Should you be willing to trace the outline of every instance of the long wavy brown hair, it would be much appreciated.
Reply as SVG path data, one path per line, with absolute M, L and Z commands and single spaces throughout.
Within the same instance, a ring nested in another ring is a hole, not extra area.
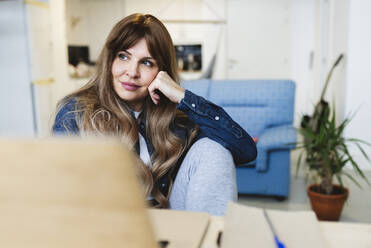
M 143 38 L 146 40 L 149 52 L 156 61 L 160 71 L 166 71 L 175 82 L 179 83 L 174 47 L 171 37 L 164 25 L 152 15 L 132 14 L 119 21 L 113 28 L 107 38 L 98 60 L 96 72 L 90 81 L 80 89 L 64 98 L 58 103 L 57 112 L 66 104 L 74 99 L 76 103 L 74 114 L 81 134 L 94 134 L 113 135 L 120 138 L 124 142 L 133 150 L 138 140 L 138 128 L 127 104 L 115 92 L 113 86 L 113 78 L 111 70 L 114 59 L 120 51 L 127 50 Z M 170 185 L 168 194 L 164 195 L 159 189 L 158 180 L 173 171 L 179 159 L 187 150 L 198 132 L 197 126 L 184 124 L 189 122 L 184 114 L 176 109 L 176 104 L 166 98 L 162 97 L 158 105 L 154 104 L 148 96 L 145 101 L 142 116 L 145 116 L 146 138 L 153 144 L 154 151 L 151 155 L 152 168 L 142 162 L 139 163 L 139 173 L 147 196 L 151 194 L 158 203 L 157 207 L 164 208 L 169 207 L 169 197 L 174 180 L 169 175 Z M 175 126 L 187 129 L 187 135 L 185 139 L 177 136 L 173 131 Z

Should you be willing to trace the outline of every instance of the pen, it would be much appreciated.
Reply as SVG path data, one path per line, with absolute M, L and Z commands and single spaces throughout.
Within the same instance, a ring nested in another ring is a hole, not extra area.
M 276 247 L 279 248 L 285 248 L 285 246 L 278 238 L 278 236 L 272 223 L 265 209 L 263 209 L 264 216 L 267 221 L 272 233 L 273 233 L 275 244 L 276 242 Z

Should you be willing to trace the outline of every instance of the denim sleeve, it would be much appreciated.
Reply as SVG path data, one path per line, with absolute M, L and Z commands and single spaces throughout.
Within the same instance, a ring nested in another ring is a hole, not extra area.
M 257 151 L 255 143 L 248 133 L 225 112 L 224 109 L 187 90 L 185 92 L 185 96 L 178 105 L 177 108 L 187 114 L 188 118 L 197 124 L 200 129 L 200 137 L 207 137 L 217 142 L 229 150 L 232 154 L 236 165 L 246 163 L 255 159 L 257 154 Z
M 76 109 L 76 100 L 72 100 L 67 103 L 59 110 L 57 114 L 52 128 L 53 134 L 62 135 L 75 135 L 79 133 L 79 129 L 77 124 L 75 115 Z

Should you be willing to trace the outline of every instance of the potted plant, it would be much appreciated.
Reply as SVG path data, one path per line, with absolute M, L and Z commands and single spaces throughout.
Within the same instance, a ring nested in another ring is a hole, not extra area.
M 330 71 L 327 77 L 326 82 L 320 100 L 316 106 L 312 116 L 303 116 L 299 132 L 302 136 L 303 140 L 297 143 L 296 149 L 302 149 L 298 158 L 297 171 L 302 161 L 307 167 L 309 172 L 314 172 L 315 178 L 317 178 L 317 183 L 308 186 L 307 192 L 310 199 L 312 208 L 316 214 L 319 220 L 339 220 L 344 203 L 348 197 L 349 191 L 343 184 L 342 175 L 350 178 L 357 186 L 361 187 L 358 181 L 344 169 L 346 164 L 350 164 L 356 173 L 358 175 L 369 184 L 367 179 L 348 149 L 353 145 L 359 149 L 364 157 L 369 161 L 370 160 L 360 144 L 371 146 L 371 144 L 361 140 L 353 138 L 345 138 L 343 134 L 346 127 L 352 118 L 347 118 L 338 125 L 336 122 L 335 108 L 331 111 L 329 104 L 324 100 L 324 96 L 333 71 L 342 59 L 344 55 L 340 54 Z M 336 178 L 339 184 L 334 184 L 334 178 Z
M 354 145 L 358 148 L 366 159 L 370 160 L 360 144 L 371 145 L 368 143 L 358 139 L 343 137 L 343 133 L 347 125 L 351 119 L 347 118 L 338 125 L 336 123 L 335 110 L 331 111 L 327 104 L 323 111 L 321 119 L 316 128 L 311 125 L 302 125 L 299 131 L 303 137 L 303 141 L 297 144 L 297 148 L 302 150 L 298 158 L 297 170 L 302 162 L 308 166 L 309 171 L 314 172 L 318 183 L 309 185 L 307 191 L 313 209 L 319 220 L 339 220 L 344 203 L 348 197 L 349 191 L 343 184 L 342 175 L 350 178 L 354 183 L 360 187 L 360 185 L 356 178 L 344 170 L 345 165 L 349 163 L 358 175 L 369 184 L 369 182 L 349 151 L 349 146 Z M 336 178 L 340 185 L 334 184 L 334 178 Z

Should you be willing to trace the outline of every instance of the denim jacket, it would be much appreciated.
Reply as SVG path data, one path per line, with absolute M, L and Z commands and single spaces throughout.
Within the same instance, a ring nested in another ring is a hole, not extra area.
M 190 120 L 198 126 L 200 131 L 195 141 L 203 137 L 207 137 L 219 143 L 231 152 L 236 165 L 250 162 L 256 158 L 257 152 L 255 143 L 245 130 L 230 117 L 222 108 L 195 94 L 190 91 L 186 90 L 185 96 L 177 106 L 177 108 L 186 114 Z M 53 133 L 58 134 L 73 134 L 77 135 L 79 131 L 75 117 L 76 101 L 72 100 L 61 108 L 56 117 L 53 127 Z M 145 139 L 150 154 L 153 154 L 153 147 L 146 137 L 145 128 L 145 116 L 138 125 L 139 131 Z M 168 173 L 158 183 L 161 192 L 167 195 L 169 186 Z M 174 124 L 173 132 L 178 136 L 182 138 L 187 135 L 187 131 Z M 175 179 L 176 175 L 184 156 L 183 155 L 175 168 L 169 176 Z

